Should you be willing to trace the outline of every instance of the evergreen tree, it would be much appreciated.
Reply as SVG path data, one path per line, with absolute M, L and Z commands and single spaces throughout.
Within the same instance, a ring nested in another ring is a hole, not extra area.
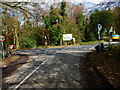
M 60 11 L 60 15 L 63 16 L 67 16 L 66 11 L 66 2 L 64 1 L 61 2 Z
M 59 45 L 60 43 L 61 37 L 62 39 L 61 29 L 59 23 L 59 15 L 58 15 L 52 5 L 50 8 L 50 14 L 49 15 L 51 16 L 43 16 L 44 22 L 45 22 L 45 26 L 48 32 L 50 41 L 50 44 Z
M 85 28 L 84 22 L 85 18 L 83 14 L 84 13 L 78 13 L 76 16 L 76 23 L 80 31 L 81 36 L 80 34 L 82 41 L 85 41 L 85 30 L 84 32 Z

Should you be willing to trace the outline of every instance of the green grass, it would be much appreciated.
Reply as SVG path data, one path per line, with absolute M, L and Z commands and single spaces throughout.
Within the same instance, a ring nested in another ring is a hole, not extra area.
M 5 59 L 2 58 L 2 55 L 0 55 L 0 61 Z
M 0 60 L 2 60 L 2 54 L 0 54 Z
M 100 41 L 91 41 L 87 42 L 83 42 L 79 43 L 81 45 L 91 44 L 94 43 L 98 43 Z M 101 40 L 101 42 L 104 42 L 104 40 Z
M 88 42 L 83 42 L 74 44 L 66 45 L 68 44 L 63 44 L 58 46 L 54 45 L 49 45 L 45 46 L 45 45 L 35 47 L 38 48 L 44 48 L 55 47 L 66 46 L 75 45 L 79 45 L 77 44 L 81 45 L 85 45 L 89 44 L 98 43 L 100 41 L 90 41 Z M 104 40 L 101 40 L 101 42 L 104 42 Z
M 83 42 L 74 44 L 66 43 L 61 45 L 55 46 L 57 45 L 41 45 L 36 47 L 30 48 L 24 48 L 18 49 L 18 50 L 22 50 L 35 49 L 48 48 L 53 48 L 67 46 L 71 46 L 80 45 L 84 45 L 91 44 L 98 43 L 98 41 L 91 41 L 87 42 Z M 104 42 L 104 40 L 101 40 L 101 42 Z M 13 51 L 16 50 L 15 48 L 14 50 L 11 51 Z
M 47 48 L 49 46 L 42 45 L 40 46 L 35 47 L 37 48 Z

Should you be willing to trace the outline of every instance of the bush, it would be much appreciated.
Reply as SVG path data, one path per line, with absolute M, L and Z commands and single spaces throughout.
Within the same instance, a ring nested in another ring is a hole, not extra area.
M 23 37 L 21 41 L 21 45 L 20 43 L 21 48 L 29 48 L 36 47 L 36 40 L 33 38 L 27 37 Z
M 90 40 L 92 41 L 96 41 L 96 38 L 93 32 L 90 32 L 89 37 Z

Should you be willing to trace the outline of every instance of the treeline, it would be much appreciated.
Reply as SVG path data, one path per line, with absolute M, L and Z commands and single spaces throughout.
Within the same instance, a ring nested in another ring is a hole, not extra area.
M 54 4 L 50 5 L 50 8 L 42 7 L 42 5 L 38 3 L 29 4 L 29 8 L 31 5 L 32 9 L 25 10 L 27 9 L 22 7 L 24 5 L 14 4 L 11 5 L 7 3 L 1 3 L 5 6 L 3 7 L 2 8 L 2 27 L 4 27 L 3 34 L 5 36 L 6 40 L 4 41 L 6 46 L 6 47 L 10 44 L 14 44 L 16 49 L 23 48 L 29 48 L 36 47 L 42 45 L 61 45 L 62 43 L 62 35 L 65 34 L 73 34 L 73 36 L 76 40 L 77 43 L 85 41 L 92 41 L 97 40 L 97 24 L 101 24 L 103 27 L 102 31 L 101 32 L 101 36 L 107 35 L 105 33 L 105 29 L 109 31 L 110 25 L 113 25 L 115 30 L 119 35 L 120 33 L 119 27 L 120 17 L 120 8 L 118 7 L 117 6 L 114 10 L 100 11 L 96 11 L 93 13 L 88 17 L 84 16 L 83 13 L 83 7 L 80 5 L 74 5 L 69 3 L 63 2 L 60 3 L 55 5 Z M 24 21 L 19 18 L 19 15 L 21 15 L 24 17 Z
M 110 10 L 104 10 L 100 11 L 96 10 L 95 12 L 90 15 L 88 27 L 87 26 L 88 30 L 88 33 L 90 34 L 88 34 L 90 38 L 90 40 L 97 40 L 97 24 L 101 24 L 102 26 L 101 34 L 101 38 L 102 38 L 107 35 L 108 35 L 108 33 L 110 29 L 111 25 L 113 27 L 113 31 L 114 31 L 118 34 L 120 34 L 120 27 L 119 29 L 120 23 L 120 7 L 117 7 L 112 10 L 108 9 Z

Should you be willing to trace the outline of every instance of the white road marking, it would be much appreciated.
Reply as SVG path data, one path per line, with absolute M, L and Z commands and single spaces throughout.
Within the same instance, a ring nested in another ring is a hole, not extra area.
M 41 64 L 39 65 L 41 66 L 39 66 L 34 70 L 26 77 L 12 90 L 16 90 L 29 78 L 32 74 L 33 76 L 33 72 L 34 73 L 44 64 L 46 64 L 44 63 L 48 61 L 48 59 L 47 59 Z M 52 55 L 53 57 L 55 55 L 57 51 Z
M 43 63 L 34 70 L 24 79 L 12 90 L 14 90 L 18 89 L 29 77 L 35 72 L 46 62 L 47 62 L 48 59 L 46 59 Z

